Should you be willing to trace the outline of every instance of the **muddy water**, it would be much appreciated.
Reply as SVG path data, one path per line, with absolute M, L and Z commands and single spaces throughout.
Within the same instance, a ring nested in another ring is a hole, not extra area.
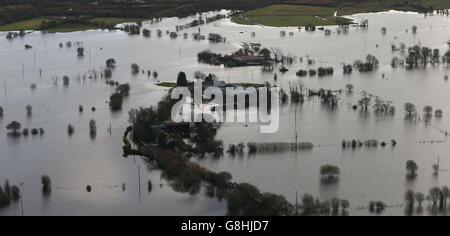
M 232 82 L 273 82 L 274 73 L 262 73 L 259 67 L 227 68 L 199 64 L 196 59 L 197 52 L 207 49 L 215 52 L 230 53 L 237 50 L 242 42 L 260 42 L 263 46 L 280 48 L 284 53 L 316 60 L 315 65 L 309 66 L 299 62 L 287 67 L 291 70 L 284 74 L 278 73 L 278 85 L 288 89 L 289 82 L 299 81 L 294 72 L 300 69 L 316 68 L 320 66 L 333 66 L 336 74 L 332 77 L 299 79 L 309 88 L 342 89 L 350 82 L 355 86 L 354 94 L 342 94 L 338 109 L 330 110 L 315 99 L 297 107 L 297 127 L 300 140 L 314 143 L 316 147 L 310 152 L 263 154 L 252 156 L 196 159 L 199 163 L 215 171 L 229 171 L 237 182 L 251 182 L 262 190 L 284 195 L 290 202 L 295 202 L 295 194 L 310 193 L 322 199 L 337 197 L 347 198 L 352 205 L 351 214 L 369 214 L 367 209 L 359 209 L 373 200 L 381 200 L 391 206 L 384 214 L 403 215 L 403 195 L 406 189 L 425 192 L 431 187 L 449 184 L 450 176 L 446 170 L 450 165 L 450 151 L 446 137 L 436 129 L 449 130 L 450 84 L 444 81 L 444 76 L 450 73 L 450 69 L 442 65 L 421 70 L 409 71 L 391 68 L 390 63 L 393 56 L 400 56 L 399 52 L 391 52 L 391 44 L 403 42 L 409 46 L 417 43 L 446 52 L 450 26 L 450 19 L 442 16 L 425 17 L 414 13 L 386 13 L 354 15 L 356 21 L 368 18 L 371 26 L 366 30 L 351 28 L 348 34 L 324 36 L 323 32 L 299 32 L 294 28 L 276 28 L 256 26 L 239 26 L 226 19 L 201 27 L 202 34 L 219 33 L 227 37 L 227 43 L 217 44 L 180 38 L 173 40 L 166 35 L 161 38 L 156 37 L 156 29 L 173 31 L 175 26 L 191 21 L 193 17 L 184 19 L 170 18 L 156 24 L 143 24 L 152 31 L 152 37 L 130 36 L 122 32 L 92 31 L 45 35 L 34 33 L 12 41 L 0 39 L 0 80 L 1 84 L 0 105 L 5 108 L 5 115 L 0 120 L 0 180 L 8 178 L 14 184 L 23 183 L 25 214 L 34 215 L 136 215 L 223 215 L 226 211 L 226 204 L 204 196 L 175 193 L 160 176 L 159 171 L 149 170 L 139 158 L 122 158 L 121 136 L 128 123 L 127 112 L 130 108 L 155 104 L 166 91 L 154 85 L 156 81 L 175 82 L 178 71 L 185 71 L 192 80 L 192 74 L 197 70 L 218 75 L 220 79 Z M 259 142 L 294 141 L 294 106 L 287 105 L 281 108 L 280 131 L 274 134 L 261 135 L 257 124 L 226 124 L 219 131 L 218 139 L 224 140 L 225 144 L 254 141 Z M 110 57 L 116 58 L 117 64 L 112 80 L 131 84 L 131 96 L 125 100 L 123 112 L 111 113 L 106 102 L 113 90 L 101 79 L 76 79 L 93 68 L 99 71 Z M 354 104 L 363 90 L 393 101 L 397 109 L 396 117 L 380 117 L 373 113 L 362 113 L 349 109 L 348 103 Z M 413 102 L 419 110 L 427 104 L 444 111 L 443 119 L 433 119 L 431 123 L 404 121 L 403 106 L 405 102 Z M 366 54 L 374 54 L 380 61 L 380 69 L 371 73 L 343 75 L 341 70 L 342 64 L 365 58 Z M 398 146 L 373 149 L 343 150 L 340 146 L 342 139 L 362 139 L 397 140 Z M 43 137 L 7 138 L 5 125 L 16 119 L 26 128 L 42 127 L 47 131 Z M 338 184 L 324 185 L 320 183 L 319 168 L 325 164 L 339 165 L 342 173 Z M 414 159 L 420 167 L 418 177 L 412 182 L 405 178 L 405 162 Z M 50 198 L 43 197 L 40 192 L 40 176 L 46 174 L 52 178 L 53 190 Z M 58 43 L 81 41 L 87 50 L 83 58 L 76 57 L 76 47 L 59 49 Z M 155 79 L 142 74 L 131 75 L 131 63 L 138 63 L 144 70 L 158 71 L 159 77 Z M 88 127 L 89 119 L 96 119 L 98 128 L 97 137 L 90 140 Z M 438 178 L 433 176 L 431 167 L 437 160 L 440 155 L 442 170 Z M 19 205 L 0 210 L 1 215 L 20 215 Z M 64 74 L 71 77 L 71 84 L 64 88 L 61 79 Z M 26 117 L 25 107 L 28 103 L 33 106 L 33 117 Z M 294 36 L 280 37 L 279 30 L 294 31 Z M 141 194 L 139 198 L 137 167 L 141 168 Z M 68 137 L 67 126 L 70 122 L 75 128 L 74 136 Z M 148 178 L 153 181 L 153 191 L 148 195 L 146 188 Z M 413 24 L 419 28 L 417 35 L 410 33 Z M 94 188 L 89 194 L 84 190 L 89 183 Z M 387 35 L 381 35 L 381 27 L 388 27 Z M 24 50 L 24 44 L 31 44 L 34 49 Z M 86 111 L 78 113 L 78 105 L 83 105 Z M 190 34 L 199 31 L 194 28 L 184 31 Z M 53 76 L 59 76 L 59 83 L 54 85 Z M 29 89 L 32 82 L 38 86 L 36 90 Z M 97 107 L 96 112 L 89 111 L 92 106 Z M 255 32 L 257 37 L 251 38 L 251 32 Z M 126 190 L 122 191 L 122 183 L 126 184 Z M 3 87 L 6 81 L 6 95 Z

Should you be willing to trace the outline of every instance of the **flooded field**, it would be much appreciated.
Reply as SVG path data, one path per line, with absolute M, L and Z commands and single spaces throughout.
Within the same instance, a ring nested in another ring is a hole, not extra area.
M 297 107 L 297 116 L 294 105 L 281 106 L 280 129 L 276 134 L 260 134 L 258 124 L 223 124 L 216 139 L 224 141 L 225 146 L 242 142 L 295 142 L 295 122 L 299 141 L 311 142 L 316 146 L 310 151 L 303 151 L 236 156 L 193 158 L 201 165 L 213 171 L 229 171 L 233 176 L 233 181 L 252 183 L 261 190 L 283 195 L 294 204 L 297 191 L 298 196 L 309 193 L 323 200 L 338 197 L 348 199 L 351 205 L 350 215 L 368 215 L 368 201 L 384 201 L 388 206 L 384 215 L 404 215 L 404 191 L 409 190 L 427 193 L 430 188 L 450 184 L 450 151 L 447 138 L 441 131 L 450 131 L 450 100 L 448 96 L 450 84 L 443 79 L 450 74 L 450 67 L 444 64 L 413 70 L 391 67 L 391 59 L 402 54 L 391 51 L 391 45 L 403 43 L 407 46 L 420 45 L 439 49 L 442 55 L 449 49 L 450 18 L 438 15 L 425 17 L 415 13 L 388 12 L 350 16 L 357 22 L 368 18 L 370 25 L 368 29 L 350 28 L 348 34 L 336 34 L 337 27 L 326 27 L 334 32 L 326 37 L 322 31 L 308 32 L 294 28 L 277 28 L 257 26 L 241 26 L 224 19 L 200 27 L 201 34 L 218 33 L 227 38 L 226 44 L 192 40 L 191 34 L 199 31 L 197 27 L 181 31 L 189 34 L 188 38 L 170 39 L 165 30 L 174 31 L 176 26 L 191 22 L 195 17 L 181 19 L 170 18 L 154 24 L 144 23 L 143 27 L 152 30 L 152 37 L 132 36 L 120 31 L 92 31 L 50 34 L 33 33 L 21 38 L 7 41 L 5 33 L 0 33 L 0 104 L 5 111 L 0 121 L 0 180 L 9 179 L 12 184 L 21 185 L 25 215 L 224 215 L 227 211 L 226 202 L 206 197 L 202 192 L 195 195 L 177 193 L 170 188 L 157 170 L 149 170 L 140 157 L 122 157 L 122 135 L 128 124 L 128 109 L 156 104 L 168 89 L 156 86 L 156 82 L 176 82 L 178 71 L 185 71 L 191 81 L 195 71 L 213 73 L 226 82 L 271 83 L 289 90 L 289 83 L 302 81 L 307 88 L 340 90 L 353 83 L 354 93 L 341 93 L 338 108 L 332 109 L 323 105 L 319 99 L 312 99 Z M 240 48 L 242 42 L 259 43 L 268 48 L 279 48 L 283 53 L 305 58 L 285 67 L 290 70 L 283 74 L 275 70 L 278 78 L 274 82 L 274 73 L 262 72 L 261 67 L 235 67 L 211 66 L 197 62 L 197 53 L 206 50 L 225 54 L 234 52 Z M 83 79 L 83 75 L 103 70 L 107 58 L 115 58 L 117 64 L 111 79 L 131 86 L 130 96 L 125 99 L 122 111 L 111 113 L 107 102 L 113 90 L 102 78 Z M 380 116 L 371 111 L 365 112 L 351 109 L 350 104 L 356 104 L 363 90 L 392 102 L 396 109 L 395 116 Z M 403 107 L 406 102 L 414 103 L 421 115 L 423 106 L 429 105 L 442 110 L 444 115 L 427 122 L 420 120 L 406 120 Z M 342 66 L 364 58 L 370 53 L 380 60 L 379 68 L 373 72 L 362 73 L 355 71 L 350 75 L 342 74 Z M 342 149 L 342 140 L 362 140 L 375 139 L 388 142 L 394 139 L 398 144 L 394 147 Z M 6 125 L 14 120 L 20 122 L 23 128 L 44 128 L 45 135 L 15 138 L 7 137 Z M 339 182 L 331 185 L 321 183 L 319 167 L 326 164 L 337 165 L 341 170 Z M 334 75 L 325 77 L 297 77 L 295 72 L 301 69 L 315 69 L 319 67 L 334 67 Z M 53 188 L 51 197 L 42 197 L 40 179 L 42 175 L 51 176 Z M 418 176 L 413 180 L 406 179 L 406 160 L 415 160 L 419 167 Z M 144 70 L 158 71 L 158 78 L 149 77 L 145 74 L 132 75 L 130 67 L 135 62 Z M 83 58 L 77 57 L 76 46 L 59 48 L 59 43 L 82 42 L 86 51 Z M 19 203 L 0 210 L 0 215 L 21 215 Z M 95 138 L 89 138 L 89 122 L 96 119 L 98 132 Z M 439 156 L 441 170 L 438 177 L 433 175 L 432 165 L 437 162 Z M 67 131 L 67 124 L 72 124 L 76 131 L 69 138 Z M 61 79 L 65 75 L 70 77 L 70 86 L 64 86 Z M 26 107 L 29 103 L 33 108 L 33 116 L 27 116 Z M 148 178 L 154 183 L 152 193 L 147 192 Z M 295 33 L 291 36 L 280 37 L 281 30 Z M 306 58 L 315 59 L 315 65 L 307 65 Z M 138 168 L 140 168 L 141 194 L 138 185 Z M 157 28 L 164 32 L 161 38 L 156 36 Z M 92 185 L 92 193 L 86 193 L 86 185 Z M 417 34 L 412 33 L 412 26 L 418 26 Z M 84 112 L 79 114 L 78 105 L 84 106 Z M 33 49 L 25 50 L 24 44 L 32 45 Z M 387 28 L 386 34 L 381 33 L 382 26 Z M 436 214 L 426 210 L 420 214 Z M 29 89 L 33 83 L 37 89 Z

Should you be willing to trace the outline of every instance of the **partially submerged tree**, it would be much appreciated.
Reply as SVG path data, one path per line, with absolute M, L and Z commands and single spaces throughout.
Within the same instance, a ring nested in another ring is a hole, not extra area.
M 63 79 L 63 84 L 64 86 L 68 86 L 70 82 L 70 80 L 68 76 L 64 76 Z
M 68 135 L 71 136 L 74 132 L 75 131 L 73 126 L 70 124 L 69 124 L 67 128 Z
M 408 160 L 406 164 L 406 170 L 407 170 L 409 175 L 415 175 L 417 171 L 419 168 L 415 161 L 412 160 Z
M 135 63 L 134 62 L 131 66 L 132 73 L 134 74 L 138 74 L 140 72 L 140 68 L 139 65 L 138 65 Z
M 113 111 L 117 111 L 122 109 L 123 99 L 123 95 L 120 93 L 118 92 L 114 92 L 110 97 L 109 105 L 111 110 Z
M 347 84 L 346 87 L 347 91 L 349 92 L 353 92 L 354 86 L 351 84 Z
M 45 175 L 41 177 L 42 191 L 44 195 L 45 196 L 49 196 L 51 193 L 52 189 L 51 184 L 51 180 L 49 176 Z
M 78 47 L 80 48 L 77 48 L 77 53 L 78 57 L 83 57 L 84 55 L 84 51 L 86 50 L 82 47 Z
M 10 132 L 9 134 L 13 136 L 18 136 L 21 134 L 18 132 L 21 128 L 22 127 L 20 123 L 16 121 L 12 121 L 11 123 L 6 126 L 7 130 L 11 131 Z
M 421 206 L 422 208 L 422 205 L 425 200 L 425 195 L 423 193 L 417 192 L 419 193 L 415 193 L 415 199 L 417 202 L 420 208 Z
M 408 190 L 405 194 L 404 198 L 406 203 L 408 207 L 412 208 L 414 205 L 416 201 L 416 196 L 414 192 L 410 190 Z
M 110 58 L 106 60 L 106 67 L 111 69 L 116 67 L 116 60 L 114 58 Z
M 186 74 L 183 72 L 179 72 L 177 79 L 177 85 L 180 86 L 187 86 L 188 81 L 187 80 Z
M 413 115 L 416 111 L 415 105 L 411 103 L 405 103 L 404 108 L 408 116 L 409 116 Z
M 89 125 L 90 135 L 91 137 L 95 137 L 95 136 L 97 132 L 97 130 L 96 121 L 92 119 L 91 121 L 90 119 Z
M 423 112 L 428 116 L 431 116 L 433 111 L 433 107 L 428 105 L 423 108 Z
M 329 180 L 333 180 L 334 179 L 336 175 L 340 175 L 340 170 L 337 166 L 327 165 L 323 165 L 325 166 L 321 166 L 320 171 L 321 176 Z
M 31 116 L 32 114 L 32 107 L 29 103 L 26 107 L 26 111 L 28 116 Z

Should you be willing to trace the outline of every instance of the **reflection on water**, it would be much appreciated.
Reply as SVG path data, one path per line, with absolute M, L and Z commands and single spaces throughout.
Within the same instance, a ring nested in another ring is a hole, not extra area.
M 350 29 L 349 34 L 333 34 L 327 37 L 320 32 L 299 32 L 294 28 L 279 28 L 234 25 L 227 18 L 200 28 L 203 33 L 221 33 L 229 42 L 217 44 L 180 38 L 173 40 L 168 38 L 129 36 L 124 32 L 91 31 L 60 34 L 45 34 L 35 33 L 11 41 L 4 39 L 4 33 L 0 33 L 0 67 L 1 77 L 0 104 L 6 111 L 0 122 L 0 180 L 7 178 L 16 183 L 23 182 L 24 210 L 27 215 L 222 215 L 226 214 L 226 203 L 207 197 L 208 191 L 203 188 L 195 195 L 177 193 L 162 179 L 159 171 L 149 168 L 141 177 L 144 184 L 149 178 L 155 185 L 150 195 L 144 191 L 138 197 L 137 166 L 147 166 L 140 158 L 122 158 L 121 136 L 127 125 L 128 109 L 156 104 L 167 90 L 153 85 L 157 81 L 175 82 L 179 71 L 185 71 L 190 80 L 196 70 L 215 74 L 221 79 L 231 82 L 274 82 L 274 74 L 262 72 L 259 67 L 244 67 L 228 68 L 198 64 L 196 56 L 198 52 L 208 49 L 214 52 L 231 53 L 239 49 L 241 42 L 259 42 L 265 47 L 278 47 L 285 53 L 316 60 L 314 65 L 299 62 L 285 66 L 291 71 L 278 74 L 276 83 L 287 91 L 290 83 L 298 80 L 296 70 L 332 66 L 335 70 L 334 76 L 321 78 L 315 77 L 301 79 L 308 89 L 342 89 L 349 83 L 354 84 L 354 93 L 340 95 L 339 107 L 332 109 L 323 105 L 319 99 L 312 99 L 297 107 L 297 115 L 294 106 L 282 106 L 279 132 L 267 135 L 259 135 L 259 125 L 224 124 L 219 131 L 218 138 L 224 140 L 225 147 L 242 142 L 295 142 L 294 120 L 296 116 L 299 141 L 312 142 L 316 148 L 307 152 L 294 152 L 197 159 L 200 164 L 214 171 L 229 171 L 237 182 L 250 182 L 264 191 L 284 195 L 290 202 L 295 202 L 295 193 L 310 193 L 322 199 L 337 197 L 348 199 L 351 204 L 350 215 L 369 214 L 365 207 L 373 200 L 382 201 L 389 205 L 403 204 L 403 194 L 408 189 L 425 192 L 431 187 L 446 185 L 450 175 L 446 170 L 437 177 L 433 176 L 431 167 L 440 155 L 443 170 L 450 166 L 450 153 L 446 136 L 437 130 L 450 130 L 450 100 L 446 98 L 450 85 L 443 77 L 450 74 L 450 67 L 442 65 L 422 70 L 391 69 L 391 58 L 399 54 L 391 51 L 391 45 L 403 42 L 409 46 L 417 43 L 446 52 L 450 25 L 449 18 L 442 16 L 424 17 L 417 14 L 392 12 L 388 13 L 354 15 L 355 20 L 366 18 L 371 23 L 368 30 Z M 116 58 L 117 64 L 111 80 L 131 84 L 131 94 L 124 102 L 122 112 L 110 113 L 107 101 L 113 89 L 101 79 L 76 80 L 86 71 L 103 69 L 108 58 Z M 397 109 L 395 117 L 380 117 L 372 112 L 354 111 L 348 104 L 356 104 L 362 90 L 394 102 Z M 422 119 L 404 119 L 403 104 L 407 102 L 414 103 L 419 110 L 427 104 L 443 110 L 444 116 L 440 119 L 429 119 L 429 126 Z M 372 53 L 380 60 L 380 69 L 371 73 L 343 75 L 341 71 L 343 63 L 349 64 Z M 349 149 L 342 150 L 340 142 L 353 139 L 360 140 L 374 139 L 388 141 L 395 139 L 398 143 L 397 147 Z M 46 135 L 12 138 L 7 136 L 5 126 L 14 119 L 27 128 L 43 127 Z M 340 166 L 341 175 L 338 183 L 322 184 L 318 169 L 325 164 Z M 170 18 L 156 24 L 143 26 L 152 30 L 174 30 L 174 26 L 192 21 L 192 17 L 184 19 Z M 46 198 L 41 195 L 40 177 L 45 174 L 51 176 L 54 186 L 52 195 Z M 410 159 L 415 160 L 419 166 L 418 176 L 413 180 L 405 180 L 405 162 Z M 82 41 L 88 53 L 83 59 L 76 56 L 76 48 L 59 47 L 59 43 Z M 129 66 L 133 63 L 159 74 L 158 79 L 144 74 L 132 75 Z M 0 215 L 20 215 L 20 206 L 16 204 L 0 211 Z M 54 84 L 53 78 L 65 76 L 72 78 L 69 87 Z M 90 139 L 89 122 L 92 118 L 98 122 L 95 139 Z M 388 207 L 383 214 L 400 215 L 405 213 L 402 207 Z M 294 31 L 294 36 L 280 38 L 279 30 Z M 26 104 L 33 105 L 33 117 L 27 117 L 25 111 Z M 416 36 L 405 32 L 414 25 L 419 26 Z M 72 136 L 67 135 L 67 124 L 72 124 L 76 130 Z M 423 214 L 441 214 L 424 206 Z M 383 25 L 389 29 L 386 35 L 379 33 Z M 24 51 L 23 44 L 32 44 L 33 49 Z M 77 111 L 80 104 L 86 108 L 82 114 Z M 92 185 L 92 193 L 86 193 L 86 185 Z M 199 30 L 194 28 L 186 31 L 191 35 Z M 29 88 L 32 82 L 38 86 L 34 91 Z M 126 183 L 126 191 L 122 191 L 120 183 Z M 97 107 L 95 112 L 90 111 L 89 107 Z

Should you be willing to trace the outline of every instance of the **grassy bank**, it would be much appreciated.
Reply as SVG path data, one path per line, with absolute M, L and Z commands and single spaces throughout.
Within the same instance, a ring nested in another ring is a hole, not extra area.
M 232 21 L 239 24 L 248 25 L 258 24 L 277 27 L 298 26 L 305 26 L 309 24 L 317 26 L 336 25 L 342 23 L 350 23 L 351 21 L 343 16 L 361 13 L 381 12 L 390 10 L 409 11 L 419 12 L 428 11 L 431 9 L 450 9 L 450 0 L 429 0 L 425 1 L 409 0 L 391 0 L 389 1 L 378 1 L 356 2 L 344 2 L 340 5 L 334 4 L 334 6 L 318 6 L 296 5 L 282 4 L 269 6 L 245 12 L 239 16 L 232 17 Z M 334 15 L 337 10 L 337 16 Z
M 43 17 L 39 17 L 31 19 L 0 26 L 0 31 L 9 31 L 30 30 L 39 30 L 40 27 L 43 21 L 50 21 L 51 19 Z M 99 29 L 100 27 L 94 25 L 86 24 L 62 24 L 55 27 L 49 28 L 47 32 L 69 32 L 89 30 L 95 29 Z M 89 20 L 90 23 L 97 23 L 97 25 L 104 24 L 104 25 L 119 24 L 129 22 L 135 22 L 141 20 L 137 18 L 130 18 L 108 17 L 97 17 Z

